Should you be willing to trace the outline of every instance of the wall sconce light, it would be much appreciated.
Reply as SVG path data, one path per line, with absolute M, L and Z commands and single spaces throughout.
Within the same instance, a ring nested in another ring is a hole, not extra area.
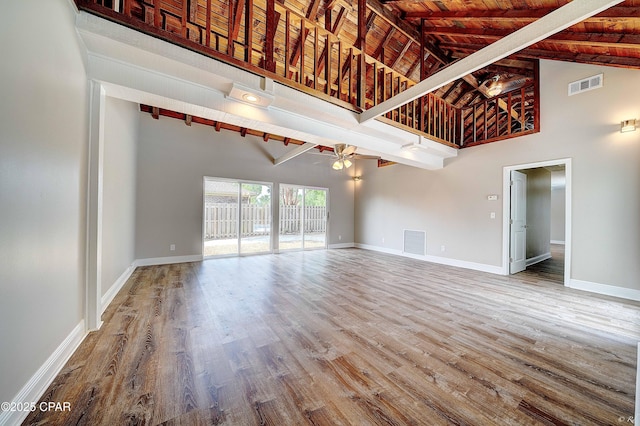
M 628 119 L 630 120 L 625 120 L 621 122 L 621 127 L 620 132 L 622 133 L 631 132 L 636 130 L 636 120 L 634 119 Z
M 362 176 L 358 176 L 360 175 L 357 176 L 353 176 L 353 180 L 356 182 L 360 181 L 362 180 Z

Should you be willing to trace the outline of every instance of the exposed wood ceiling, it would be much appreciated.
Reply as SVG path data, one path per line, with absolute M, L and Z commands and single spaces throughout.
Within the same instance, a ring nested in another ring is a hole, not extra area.
M 416 81 L 433 74 L 448 64 L 474 53 L 568 3 L 569 0 L 458 0 L 437 1 L 417 0 L 381 0 L 380 8 L 372 5 L 379 0 L 368 0 L 368 7 L 386 18 L 375 18 L 367 37 L 367 52 L 382 59 L 387 64 Z M 640 69 L 640 0 L 629 0 L 613 7 L 470 75 L 439 89 L 436 94 L 457 106 L 467 105 L 478 97 L 487 95 L 485 88 L 497 77 L 513 86 L 534 77 L 532 60 L 543 59 Z M 420 56 L 419 48 L 420 26 L 424 35 L 425 56 L 424 76 L 420 79 L 420 71 L 413 61 Z M 396 30 L 389 22 L 403 25 L 404 31 Z M 416 38 L 411 42 L 407 34 Z

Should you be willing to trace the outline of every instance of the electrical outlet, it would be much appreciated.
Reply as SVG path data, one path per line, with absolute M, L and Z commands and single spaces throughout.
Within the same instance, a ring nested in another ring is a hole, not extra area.
M 175 246 L 176 248 L 175 244 L 171 244 L 170 247 L 170 251 L 175 251 Z
M 441 252 L 445 252 L 446 250 L 446 249 L 445 245 L 441 245 Z
M 385 243 L 385 239 L 386 238 L 382 237 L 382 243 Z
M 338 237 L 338 238 L 341 242 L 342 237 L 340 234 Z
M 490 214 L 490 218 L 493 219 L 497 218 L 496 217 L 496 213 L 495 212 L 491 212 Z

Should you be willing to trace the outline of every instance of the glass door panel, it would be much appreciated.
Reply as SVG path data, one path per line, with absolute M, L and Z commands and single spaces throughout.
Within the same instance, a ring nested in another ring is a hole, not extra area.
M 252 183 L 241 183 L 241 209 L 240 214 L 241 222 L 240 253 L 245 254 L 271 252 L 271 185 Z
M 240 187 L 239 183 L 235 182 L 205 178 L 204 189 L 204 222 L 203 226 L 204 232 L 204 240 L 203 255 L 206 257 L 210 256 L 235 255 L 239 254 L 238 235 L 238 196 Z
M 279 208 L 280 212 L 279 219 L 279 250 L 303 249 L 303 229 L 302 225 L 303 215 L 303 204 L 304 192 L 303 188 L 289 185 L 281 185 L 280 190 L 280 201 Z
M 305 249 L 312 248 L 326 248 L 326 228 L 327 194 L 327 190 L 323 189 L 312 189 L 306 188 L 304 195 L 304 232 L 303 245 Z

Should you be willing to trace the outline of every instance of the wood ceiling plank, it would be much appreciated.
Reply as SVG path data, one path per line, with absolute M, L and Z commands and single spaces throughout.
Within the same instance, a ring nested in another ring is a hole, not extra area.
M 499 59 L 504 58 L 572 25 L 622 2 L 622 0 L 582 0 L 578 2 L 572 2 L 548 14 L 523 28 L 464 58 L 450 65 L 444 70 L 433 75 L 392 98 L 360 113 L 360 122 L 363 123 L 409 102 L 494 62 Z

